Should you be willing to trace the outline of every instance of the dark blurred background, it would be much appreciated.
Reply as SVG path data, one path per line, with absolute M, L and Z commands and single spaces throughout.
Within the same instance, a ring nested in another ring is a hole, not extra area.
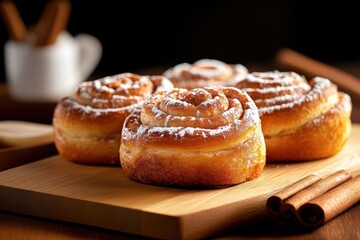
M 257 63 L 270 63 L 275 53 L 282 47 L 290 47 L 313 58 L 329 63 L 343 61 L 360 60 L 359 14 L 354 2 L 338 1 L 309 4 L 302 1 L 261 1 L 257 0 L 237 1 L 224 0 L 220 1 L 209 0 L 205 1 L 133 1 L 79 1 L 73 0 L 71 15 L 67 29 L 71 34 L 88 33 L 97 37 L 103 45 L 103 55 L 100 63 L 94 73 L 92 78 L 130 71 L 135 72 L 141 69 L 146 69 L 155 67 L 166 68 L 182 62 L 192 62 L 201 58 L 212 58 L 221 60 L 228 63 L 240 63 L 251 66 Z M 14 0 L 24 21 L 29 26 L 35 24 L 38 20 L 45 6 L 46 0 Z M 3 46 L 9 37 L 3 21 L 0 25 L 1 51 L 0 69 L 1 81 L 5 81 L 4 68 Z

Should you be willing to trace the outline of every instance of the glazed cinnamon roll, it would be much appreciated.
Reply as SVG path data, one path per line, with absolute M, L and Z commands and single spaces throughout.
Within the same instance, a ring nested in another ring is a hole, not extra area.
M 246 91 L 254 101 L 258 108 L 260 116 L 267 149 L 267 161 L 288 161 L 320 159 L 334 155 L 340 151 L 348 138 L 350 133 L 351 125 L 350 117 L 352 106 L 350 97 L 346 94 L 338 91 L 337 86 L 327 79 L 319 77 L 314 78 L 309 82 L 303 77 L 293 72 L 282 72 L 275 71 L 271 72 L 256 72 L 249 74 L 245 80 L 237 83 L 236 87 Z
M 227 86 L 235 84 L 235 83 L 244 79 L 248 73 L 247 68 L 240 64 L 234 65 L 227 64 L 223 62 L 217 60 L 207 59 L 202 59 L 192 64 L 184 63 L 174 66 L 176 67 L 171 68 L 164 72 L 164 76 L 171 80 L 175 87 L 180 88 L 184 88 L 188 89 L 199 88 L 209 86 Z
M 119 152 L 120 140 L 123 122 L 133 109 L 138 106 L 155 92 L 172 88 L 171 82 L 167 79 L 161 76 L 141 76 L 129 73 L 125 73 L 117 75 L 103 78 L 98 80 L 86 82 L 80 84 L 73 96 L 62 99 L 56 106 L 53 118 L 53 124 L 55 132 L 55 143 L 59 153 L 64 159 L 80 163 L 91 164 L 101 164 L 120 165 Z
M 155 94 L 147 100 L 141 107 L 134 110 L 124 123 L 120 149 L 121 164 L 128 178 L 132 180 L 149 184 L 188 187 L 218 187 L 236 184 L 256 178 L 261 174 L 265 163 L 265 146 L 259 116 L 255 105 L 246 93 L 232 87 L 206 87 L 189 90 L 179 88 Z

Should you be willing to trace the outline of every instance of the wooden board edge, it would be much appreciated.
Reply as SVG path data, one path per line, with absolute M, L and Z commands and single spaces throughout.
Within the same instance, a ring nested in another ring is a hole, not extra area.
M 96 203 L 97 207 L 94 208 L 95 203 L 88 201 L 77 199 L 71 199 L 61 196 L 54 195 L 9 187 L 4 186 L 0 186 L 0 209 L 6 211 L 39 217 L 93 226 L 136 234 L 140 234 L 140 216 L 137 211 L 110 205 Z M 76 210 L 81 214 L 72 214 Z
M 182 228 L 183 235 L 182 239 L 197 239 L 207 237 L 215 237 L 215 236 L 235 229 L 242 225 L 248 225 L 253 224 L 267 217 L 267 214 L 265 206 L 269 194 L 264 194 L 262 195 L 236 202 L 231 203 L 223 206 L 193 213 L 182 217 L 183 224 Z M 243 207 L 246 201 L 247 206 Z
M 0 171 L 6 170 L 15 167 L 39 160 L 41 160 L 54 155 L 58 154 L 57 150 L 53 142 L 49 142 L 41 145 L 24 147 L 20 149 L 16 148 L 9 151 L 5 151 L 0 154 Z
M 66 197 L 14 188 L 6 186 L 0 186 L 0 210 L 21 214 L 49 219 L 53 220 L 86 225 L 100 228 L 149 237 L 165 239 L 178 239 L 181 235 L 181 219 L 176 216 L 169 216 L 141 211 L 107 204 L 101 204 L 79 199 L 70 199 Z M 74 210 L 83 214 L 73 214 Z M 167 228 L 164 228 L 164 223 L 166 223 Z

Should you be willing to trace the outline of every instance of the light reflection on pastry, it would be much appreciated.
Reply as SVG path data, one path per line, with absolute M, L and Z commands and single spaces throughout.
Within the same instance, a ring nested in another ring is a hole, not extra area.
M 293 72 L 282 72 L 274 71 L 272 72 L 255 72 L 248 75 L 246 79 L 237 83 L 236 87 L 245 91 L 251 96 L 258 108 L 262 124 L 262 128 L 265 138 L 267 149 L 267 161 L 287 161 L 310 160 L 329 157 L 339 152 L 342 148 L 349 136 L 351 128 L 351 124 L 350 117 L 352 106 L 350 97 L 346 94 L 338 91 L 337 86 L 327 79 L 319 77 L 316 77 L 308 82 L 305 78 Z
M 136 109 L 125 121 L 122 136 L 120 151 L 121 163 L 125 173 L 130 179 L 149 184 L 178 186 L 185 187 L 217 187 L 233 185 L 258 177 L 262 172 L 265 162 L 265 149 L 264 140 L 261 130 L 261 125 L 256 106 L 246 93 L 232 87 L 206 87 L 189 90 L 179 88 L 155 94 L 147 100 L 141 107 Z
M 103 78 L 98 80 L 81 83 L 78 87 L 74 95 L 63 99 L 57 104 L 53 118 L 53 124 L 55 132 L 55 144 L 60 154 L 64 159 L 80 163 L 91 164 L 101 164 L 120 165 L 119 152 L 120 140 L 123 122 L 132 110 L 157 91 L 173 88 L 171 82 L 163 76 L 141 76 L 129 73 L 126 73 L 117 75 Z

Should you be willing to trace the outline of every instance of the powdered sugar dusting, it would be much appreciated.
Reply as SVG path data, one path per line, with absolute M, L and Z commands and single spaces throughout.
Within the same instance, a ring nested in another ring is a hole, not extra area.
M 141 125 L 136 133 L 135 138 L 137 138 L 144 135 L 150 136 L 151 135 L 155 135 L 160 137 L 163 136 L 172 136 L 176 138 L 183 139 L 187 136 L 192 136 L 196 133 L 200 134 L 202 138 L 207 138 L 207 136 L 217 136 L 220 134 L 224 134 L 225 132 L 229 132 L 235 127 L 231 124 L 227 124 L 229 125 L 218 127 L 220 128 L 212 129 L 197 128 L 189 127 L 152 127 L 144 125 Z
M 183 138 L 185 136 L 186 132 L 183 128 L 182 130 L 178 132 L 178 136 L 181 138 Z
M 99 108 L 95 108 L 91 106 L 87 105 L 83 105 L 72 99 L 68 98 L 64 100 L 66 104 L 69 104 L 75 110 L 80 110 L 82 113 L 84 118 L 86 115 L 87 117 L 90 115 L 95 118 L 102 116 L 102 115 L 112 113 L 126 110 L 134 108 L 143 103 L 141 102 L 128 106 L 117 108 L 105 108 L 107 109 Z
M 170 79 L 174 82 L 177 82 L 183 86 L 187 84 L 185 83 L 187 82 L 194 87 L 190 88 L 209 86 L 222 85 L 230 86 L 244 79 L 248 73 L 248 71 L 246 67 L 240 64 L 234 65 L 227 64 L 221 61 L 213 59 L 202 59 L 197 61 L 192 64 L 186 63 L 182 63 L 175 66 L 171 68 L 164 72 L 164 76 Z
M 321 97 L 322 92 L 323 93 L 324 89 L 328 88 L 331 84 L 331 82 L 327 79 L 319 77 L 315 78 L 314 79 L 314 85 L 311 89 L 309 85 L 310 90 L 305 94 L 301 96 L 298 96 L 294 97 L 293 101 L 283 103 L 283 104 L 276 105 L 272 105 L 259 108 L 259 112 L 262 114 L 270 114 L 274 112 L 275 111 L 280 111 L 284 109 L 289 109 L 301 105 L 305 102 L 312 102 Z
M 296 107 L 304 102 L 309 102 L 313 101 L 320 96 L 324 89 L 330 86 L 330 81 L 323 78 L 315 78 L 313 87 L 310 86 L 304 78 L 297 74 L 292 72 L 284 72 L 272 71 L 274 72 L 255 73 L 249 74 L 246 80 L 252 87 L 252 83 L 259 83 L 258 88 L 244 88 L 242 89 L 251 95 L 259 108 L 260 114 L 271 114 L 272 112 Z M 245 82 L 240 86 L 246 86 Z
M 158 137 L 171 136 L 175 138 L 182 139 L 186 138 L 188 136 L 193 136 L 198 133 L 203 138 L 221 136 L 225 137 L 226 134 L 234 130 L 236 131 L 243 130 L 256 124 L 260 122 L 258 113 L 253 109 L 248 108 L 244 114 L 243 119 L 237 119 L 228 124 L 212 129 L 203 128 L 199 127 L 190 127 L 174 126 L 170 127 L 166 126 L 158 126 L 140 125 L 134 137 L 137 138 L 144 135 L 148 136 L 155 135 Z M 251 105 L 254 103 L 249 103 L 249 107 L 255 107 Z M 169 118 L 176 118 L 176 116 L 166 117 Z
M 219 137 L 223 138 L 235 134 L 237 135 L 256 124 L 260 125 L 260 121 L 257 109 L 254 103 L 246 93 L 234 88 L 224 87 L 218 89 L 214 88 L 208 91 L 213 96 L 212 100 L 216 102 L 208 101 L 208 97 L 205 93 L 206 98 L 201 97 L 194 100 L 191 97 L 183 99 L 185 95 L 179 95 L 175 92 L 180 90 L 175 89 L 168 92 L 162 92 L 154 95 L 146 101 L 142 107 L 142 111 L 138 113 L 138 128 L 134 134 L 134 138 L 148 138 L 152 141 L 156 139 L 169 137 L 177 139 L 184 139 L 195 136 L 201 138 L 215 138 Z M 208 115 L 201 117 L 197 116 L 196 110 L 192 110 L 190 115 L 188 109 L 182 109 L 183 103 L 191 105 L 194 109 L 195 106 L 185 101 L 193 102 L 200 107 L 203 103 L 209 107 L 218 108 L 220 110 L 215 110 Z M 172 114 L 168 111 L 170 106 L 177 109 L 176 114 Z M 170 98 L 171 96 L 178 96 L 182 100 Z M 225 108 L 222 107 L 224 101 L 227 103 Z
M 308 91 L 310 90 L 310 86 L 309 85 L 305 83 L 300 83 L 302 84 L 291 86 L 280 86 L 264 88 L 261 89 L 257 88 L 256 89 L 252 88 L 247 88 L 241 89 L 244 91 L 249 93 L 256 92 L 260 93 L 261 94 L 271 93 L 284 92 L 288 92 L 293 93 L 297 91 L 298 89 L 302 89 L 306 91 Z
M 227 124 L 229 125 L 222 126 L 216 129 L 214 129 L 210 131 L 209 130 L 209 135 L 212 136 L 216 136 L 220 134 L 221 133 L 227 132 L 231 131 L 232 127 L 231 124 Z
M 281 85 L 292 85 L 296 79 L 300 79 L 302 77 L 297 74 L 293 72 L 280 72 L 276 70 L 275 71 L 261 72 L 255 72 L 251 74 L 248 75 L 246 80 L 249 82 L 264 84 L 275 83 Z
M 165 113 L 160 110 L 157 105 L 154 104 L 152 108 L 152 112 L 155 113 L 155 118 L 160 118 L 160 117 L 165 115 Z
M 254 100 L 255 104 L 259 107 L 267 106 L 271 106 L 281 104 L 295 101 L 299 98 L 303 96 L 299 94 L 295 94 L 291 95 L 287 94 L 282 96 L 277 96 L 273 98 L 262 99 L 258 99 Z

